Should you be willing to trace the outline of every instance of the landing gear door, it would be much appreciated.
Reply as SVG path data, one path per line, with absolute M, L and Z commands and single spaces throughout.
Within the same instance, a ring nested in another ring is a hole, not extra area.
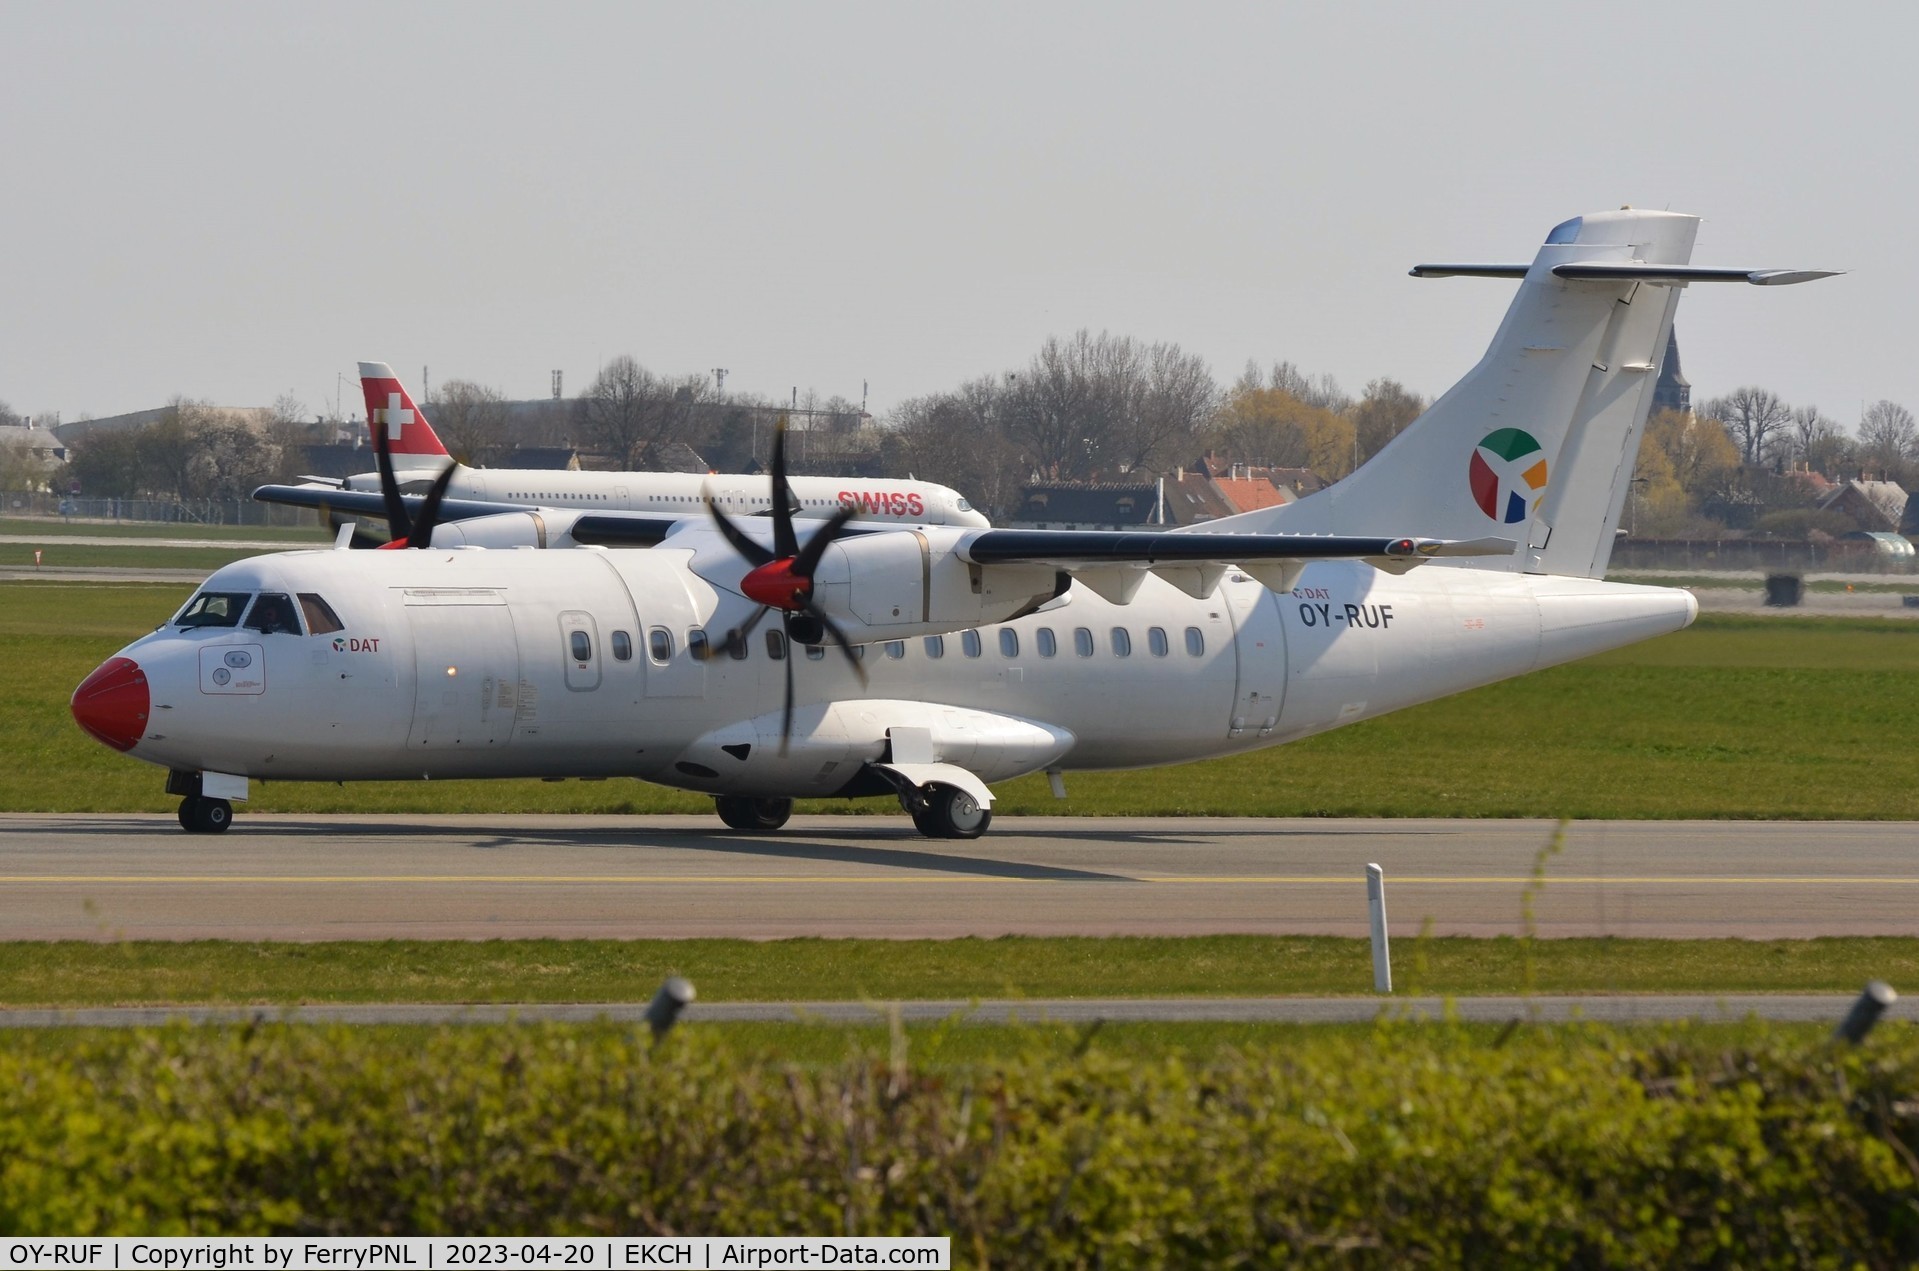
M 1233 646 L 1237 663 L 1237 689 L 1228 723 L 1229 738 L 1267 738 L 1278 725 L 1286 687 L 1286 640 L 1277 597 L 1261 584 L 1237 573 L 1228 573 L 1220 591 L 1228 606 L 1234 630 Z

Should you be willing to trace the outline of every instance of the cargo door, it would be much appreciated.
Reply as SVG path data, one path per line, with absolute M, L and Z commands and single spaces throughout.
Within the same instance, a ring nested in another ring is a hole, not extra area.
M 1287 665 L 1285 632 L 1277 599 L 1266 587 L 1239 574 L 1229 574 L 1221 589 L 1232 621 L 1237 688 L 1228 723 L 1228 737 L 1269 736 L 1278 725 L 1286 688 Z
M 511 614 L 497 593 L 483 600 L 484 592 L 455 597 L 407 593 L 406 606 L 414 647 L 415 705 L 408 741 L 410 749 L 432 751 L 479 750 L 505 745 L 511 737 L 519 689 L 519 655 Z

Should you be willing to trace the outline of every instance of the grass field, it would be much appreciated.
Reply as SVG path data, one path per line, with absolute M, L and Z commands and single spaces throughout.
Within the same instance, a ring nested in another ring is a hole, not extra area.
M 0 943 L 0 1006 L 57 1006 L 210 1003 L 278 1005 L 369 1002 L 626 1002 L 647 1000 L 667 974 L 686 975 L 705 1001 L 1210 997 L 1372 994 L 1369 943 L 1330 937 L 1217 936 L 1169 938 L 1006 938 L 927 941 L 823 940 L 238 942 Z M 1853 992 L 1875 977 L 1898 985 L 1919 982 L 1919 939 L 1886 937 L 1772 941 L 1717 940 L 1450 938 L 1401 940 L 1395 952 L 1395 988 L 1401 994 Z
M 127 545 L 63 544 L 56 540 L 42 544 L 0 543 L 0 566 L 30 567 L 35 565 L 34 551 L 41 550 L 40 568 L 192 569 L 208 573 L 235 561 L 264 554 L 259 548 L 218 548 Z M 321 549 L 327 544 L 317 540 L 304 546 Z M 303 544 L 290 544 L 290 549 Z
M 1263 752 L 1147 772 L 1068 774 L 1069 800 L 1055 801 L 1041 776 L 999 786 L 998 813 L 1655 818 L 1919 819 L 1919 750 L 1909 744 L 1919 701 L 1919 626 L 1866 619 L 1790 619 L 1707 615 L 1687 631 Z M 160 771 L 105 749 L 79 731 L 65 706 L 72 690 L 93 667 L 139 633 L 161 623 L 193 590 L 187 586 L 18 584 L 0 584 L 0 755 L 0 811 L 169 811 Z M 707 798 L 631 782 L 449 782 L 255 786 L 254 808 L 267 811 L 702 812 Z M 803 803 L 802 811 L 898 811 L 890 801 Z
M 108 536 L 132 539 L 210 539 L 256 541 L 283 541 L 291 545 L 309 544 L 324 545 L 330 536 L 316 524 L 300 527 L 202 525 L 191 522 L 162 523 L 67 520 L 47 518 L 0 517 L 0 535 L 20 535 L 53 539 L 77 536 Z

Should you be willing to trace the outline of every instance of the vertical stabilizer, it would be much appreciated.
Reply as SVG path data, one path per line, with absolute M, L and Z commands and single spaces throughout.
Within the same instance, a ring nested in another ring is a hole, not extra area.
M 433 461 L 448 459 L 449 453 L 390 366 L 376 362 L 360 362 L 359 368 L 368 414 L 368 430 L 383 430 L 396 467 L 417 469 L 439 466 Z
M 1681 286 L 1696 279 L 1688 268 L 1699 218 L 1670 212 L 1621 210 L 1580 217 L 1555 227 L 1530 266 L 1422 266 L 1415 274 L 1522 278 L 1517 294 L 1485 356 L 1467 375 L 1359 470 L 1325 490 L 1291 504 L 1205 524 L 1203 530 L 1352 534 L 1409 533 L 1456 540 L 1500 536 L 1521 540 L 1521 549 L 1509 557 L 1475 559 L 1462 567 L 1599 577 L 1605 570 Z

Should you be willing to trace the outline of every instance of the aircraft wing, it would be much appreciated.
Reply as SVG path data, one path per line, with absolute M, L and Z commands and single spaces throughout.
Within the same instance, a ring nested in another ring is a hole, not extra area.
M 1237 567 L 1275 591 L 1290 591 L 1307 563 L 1315 560 L 1359 559 L 1396 573 L 1436 557 L 1507 556 L 1518 548 L 1516 540 L 1501 538 L 1453 540 L 1412 537 L 1206 533 L 1156 533 L 995 529 L 979 531 L 963 539 L 956 554 L 974 564 L 1040 564 L 1066 571 L 1108 600 L 1126 604 L 1148 571 L 1195 596 L 1209 595 L 1229 567 Z
M 385 507 L 383 494 L 371 491 L 349 491 L 326 486 L 290 485 L 265 485 L 254 490 L 253 499 L 261 502 L 317 509 L 332 513 L 359 516 L 384 523 Z M 447 498 L 442 502 L 440 513 L 440 521 L 460 520 L 511 512 L 530 512 L 540 510 L 532 506 Z M 424 495 L 402 495 L 410 513 L 417 514 L 424 502 Z
M 654 546 L 667 534 L 695 516 L 704 521 L 704 512 L 683 517 L 648 513 L 597 512 L 578 515 L 572 522 L 572 536 L 577 543 L 607 546 Z M 384 498 L 379 492 L 342 490 L 323 486 L 268 485 L 257 488 L 252 497 L 263 502 L 310 508 L 385 522 Z M 572 510 L 519 504 L 448 498 L 441 503 L 439 521 L 449 522 L 510 514 L 541 514 L 552 517 L 572 515 Z M 422 495 L 401 495 L 410 513 L 417 515 L 425 501 Z

